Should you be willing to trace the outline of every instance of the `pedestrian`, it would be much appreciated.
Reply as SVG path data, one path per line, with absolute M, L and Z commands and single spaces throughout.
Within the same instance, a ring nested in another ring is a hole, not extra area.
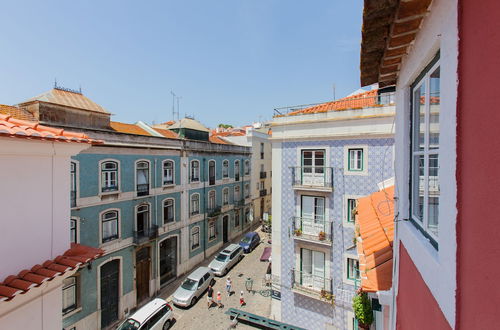
M 272 265 L 271 261 L 268 265 L 266 272 L 265 278 L 266 280 L 266 287 L 271 285 Z
M 221 293 L 219 290 L 217 293 L 217 304 L 219 308 L 222 308 L 223 307 L 222 302 L 222 298 Z
M 226 280 L 226 286 L 227 296 L 229 297 L 231 294 L 232 281 L 229 275 Z
M 245 300 L 244 299 L 244 295 L 243 297 L 244 292 L 242 290 L 240 293 L 240 307 L 245 306 L 246 304 Z
M 207 297 L 208 309 L 210 308 L 213 302 L 213 289 L 211 285 L 209 285 L 207 293 Z

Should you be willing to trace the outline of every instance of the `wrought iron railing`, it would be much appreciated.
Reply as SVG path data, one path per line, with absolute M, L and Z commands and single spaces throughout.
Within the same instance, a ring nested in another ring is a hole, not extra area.
M 133 243 L 137 245 L 143 244 L 149 241 L 158 237 L 158 226 L 156 225 L 152 225 L 149 227 L 147 227 L 142 230 L 138 231 L 134 231 L 133 236 Z
M 70 207 L 76 207 L 76 192 L 77 191 L 74 190 L 70 191 Z
M 292 269 L 292 288 L 297 290 L 301 290 L 313 293 L 319 293 L 319 298 L 326 293 L 332 294 L 332 279 L 322 276 L 295 269 Z
M 221 214 L 221 206 L 215 206 L 215 207 L 207 209 L 207 216 L 210 217 L 215 217 Z
M 322 217 L 318 217 L 314 219 L 302 217 L 293 217 L 292 219 L 293 223 L 292 227 L 293 231 L 293 236 L 299 238 L 311 241 L 328 243 L 332 243 L 333 222 L 326 220 L 324 216 Z
M 260 179 L 265 179 L 267 176 L 267 172 L 260 172 Z
M 333 167 L 309 166 L 300 166 L 298 167 L 292 167 L 292 185 L 297 187 L 320 188 L 333 188 Z
M 266 196 L 267 194 L 267 189 L 264 189 L 260 190 L 260 197 Z
M 238 199 L 240 200 L 235 200 L 233 203 L 235 207 L 243 207 L 245 204 L 245 200 L 243 199 Z
M 137 192 L 137 196 L 145 196 L 149 195 L 149 184 L 145 183 L 147 184 L 137 184 L 137 188 L 136 186 Z

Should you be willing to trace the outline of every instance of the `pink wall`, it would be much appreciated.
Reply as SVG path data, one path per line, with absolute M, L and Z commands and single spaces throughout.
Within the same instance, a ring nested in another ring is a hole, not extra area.
M 397 312 L 396 329 L 413 330 L 431 330 L 435 329 L 438 330 L 450 329 L 450 326 L 442 313 L 440 308 L 410 257 L 402 242 L 400 242 L 399 265 L 399 283 L 397 299 Z
M 499 96 L 500 58 L 500 0 L 459 0 L 459 65 L 458 69 L 459 81 L 457 105 L 457 173 L 458 193 L 457 206 L 458 210 L 457 229 L 457 310 L 456 319 L 457 329 L 482 329 L 498 327 L 500 296 L 500 288 L 497 277 L 500 273 L 500 219 L 500 173 L 498 169 L 500 162 L 500 100 Z

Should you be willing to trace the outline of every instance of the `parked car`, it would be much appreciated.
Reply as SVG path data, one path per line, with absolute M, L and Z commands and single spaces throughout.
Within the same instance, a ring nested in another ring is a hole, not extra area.
M 175 305 L 186 307 L 194 305 L 200 296 L 202 296 L 204 292 L 208 287 L 209 284 L 214 280 L 214 276 L 212 271 L 207 267 L 199 267 L 189 275 L 187 277 L 174 293 L 172 297 L 172 300 Z
M 248 232 L 250 233 L 246 233 L 239 243 L 239 245 L 243 248 L 245 253 L 248 253 L 252 251 L 260 242 L 260 237 L 258 233 L 254 232 Z
M 236 244 L 231 244 L 221 251 L 208 266 L 213 272 L 216 276 L 223 276 L 239 261 L 243 258 L 243 248 Z
M 167 330 L 171 326 L 173 318 L 173 312 L 171 306 L 164 300 L 159 298 L 158 297 L 145 305 L 124 321 L 117 329 L 120 330 Z

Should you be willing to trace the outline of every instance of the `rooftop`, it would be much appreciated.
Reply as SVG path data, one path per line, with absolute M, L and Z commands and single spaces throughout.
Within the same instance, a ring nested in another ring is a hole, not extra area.
M 151 136 L 152 134 L 149 133 L 137 125 L 135 124 L 130 124 L 119 122 L 110 121 L 110 125 L 113 130 L 117 132 L 130 134 Z
M 153 127 L 153 129 L 165 137 L 170 138 L 174 138 L 174 139 L 178 138 L 178 135 L 174 132 L 167 129 L 165 129 Z
M 5 105 L 0 104 L 0 114 L 7 115 L 17 119 L 29 121 L 33 121 L 31 122 L 37 121 L 33 114 L 26 110 L 15 106 Z
M 198 121 L 194 119 L 186 117 L 185 117 L 174 123 L 167 128 L 170 129 L 178 129 L 182 128 L 189 129 L 206 132 L 210 132 L 210 130 Z

